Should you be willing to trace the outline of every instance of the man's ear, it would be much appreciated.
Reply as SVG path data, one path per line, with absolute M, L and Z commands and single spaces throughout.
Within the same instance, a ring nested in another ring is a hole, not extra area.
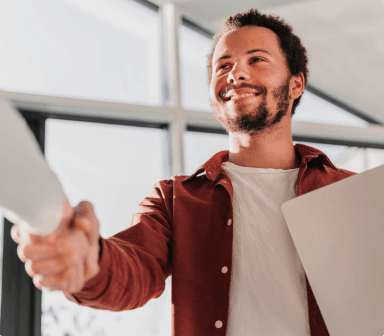
M 304 89 L 305 85 L 305 80 L 304 76 L 302 72 L 300 72 L 299 75 L 294 75 L 291 77 L 290 84 L 290 98 L 296 99 L 297 98 L 301 95 Z

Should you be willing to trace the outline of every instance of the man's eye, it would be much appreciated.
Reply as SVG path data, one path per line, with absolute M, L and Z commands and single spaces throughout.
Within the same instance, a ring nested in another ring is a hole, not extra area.
M 255 62 L 262 61 L 262 59 L 258 57 L 253 57 L 251 60 L 251 62 Z
M 218 70 L 226 68 L 228 65 L 229 64 L 224 63 L 220 65 L 218 69 Z

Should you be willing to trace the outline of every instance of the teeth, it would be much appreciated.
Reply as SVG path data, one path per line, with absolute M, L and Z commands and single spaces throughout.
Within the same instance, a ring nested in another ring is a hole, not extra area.
M 250 96 L 254 96 L 257 94 L 253 93 L 249 93 L 249 94 L 236 95 L 230 97 L 231 100 L 235 100 L 244 98 Z

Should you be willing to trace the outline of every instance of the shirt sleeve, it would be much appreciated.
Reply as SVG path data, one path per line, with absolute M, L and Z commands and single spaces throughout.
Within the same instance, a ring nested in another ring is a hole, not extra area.
M 65 196 L 58 179 L 49 167 L 31 131 L 23 118 L 4 97 L 0 96 L 0 205 L 4 216 L 12 222 L 21 224 L 29 231 L 41 235 L 46 235 L 54 231 L 59 225 L 64 207 Z
M 107 239 L 101 238 L 102 252 L 99 262 L 100 270 L 97 276 L 87 282 L 81 292 L 71 294 L 64 293 L 68 299 L 81 305 L 103 310 L 120 311 L 134 309 L 142 306 L 151 299 L 159 297 L 164 291 L 166 278 L 171 274 L 172 252 L 172 181 L 161 181 L 156 184 L 148 197 L 140 203 L 138 212 L 134 214 L 132 218 L 131 227 Z

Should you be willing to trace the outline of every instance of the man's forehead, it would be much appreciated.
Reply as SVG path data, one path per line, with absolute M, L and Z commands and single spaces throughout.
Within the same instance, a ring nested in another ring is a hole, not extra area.
M 279 49 L 279 42 L 276 34 L 268 28 L 256 26 L 247 26 L 235 29 L 228 32 L 221 37 L 216 45 L 213 57 L 214 62 L 225 55 L 229 55 L 234 52 L 238 52 L 243 49 L 247 51 L 256 49 L 265 50 L 272 54 Z

